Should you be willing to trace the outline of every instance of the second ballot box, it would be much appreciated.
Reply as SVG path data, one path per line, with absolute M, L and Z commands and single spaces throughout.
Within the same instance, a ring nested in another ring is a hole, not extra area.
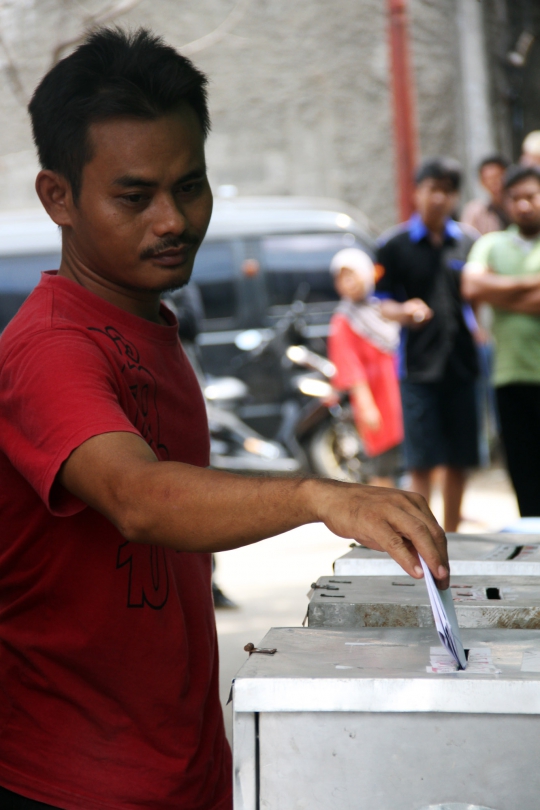
M 359 627 L 432 627 L 434 622 L 425 581 L 406 576 L 335 576 L 321 577 L 312 586 L 307 613 L 307 623 L 310 628 L 332 628 L 351 629 Z M 450 585 L 459 625 L 464 628 L 540 629 L 540 578 L 523 576 L 476 576 L 466 577 L 452 575 Z
M 449 557 L 452 573 L 461 576 L 505 575 L 512 576 L 540 576 L 540 535 L 504 534 L 488 534 L 482 535 L 449 533 L 447 536 Z M 334 562 L 334 573 L 339 576 L 385 576 L 400 575 L 403 569 L 387 554 L 354 543 L 350 550 Z

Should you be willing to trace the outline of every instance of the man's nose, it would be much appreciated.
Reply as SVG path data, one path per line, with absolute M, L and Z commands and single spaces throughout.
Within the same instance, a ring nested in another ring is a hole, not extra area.
M 153 230 L 156 236 L 162 237 L 171 234 L 179 235 L 186 229 L 187 223 L 186 218 L 182 212 L 178 207 L 174 198 L 170 195 L 166 194 L 158 195 L 154 198 L 153 215 Z

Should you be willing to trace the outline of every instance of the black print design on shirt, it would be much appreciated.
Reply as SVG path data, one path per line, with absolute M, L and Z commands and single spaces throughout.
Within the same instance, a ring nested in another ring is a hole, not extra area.
M 111 340 L 123 361 L 121 370 L 137 406 L 137 411 L 133 424 L 161 460 L 170 458 L 168 448 L 160 440 L 160 419 L 157 404 L 157 383 L 152 373 L 140 363 L 140 352 L 133 343 L 123 337 L 115 327 L 109 325 L 103 329 L 88 326 L 89 331 L 99 332 Z M 119 545 L 117 557 L 117 570 L 129 564 L 129 576 L 127 606 L 131 608 L 141 608 L 147 605 L 156 610 L 162 609 L 167 602 L 169 590 L 169 580 L 167 559 L 165 549 L 158 546 L 134 543 L 127 541 Z
M 127 382 L 132 395 L 137 405 L 137 413 L 133 424 L 161 460 L 166 460 L 170 457 L 168 449 L 160 440 L 160 421 L 157 403 L 157 383 L 152 373 L 140 363 L 140 355 L 135 345 L 121 335 L 115 327 L 109 325 L 103 329 L 88 327 L 89 331 L 99 332 L 111 340 L 124 362 L 121 370 Z
M 169 587 L 168 567 L 165 549 L 161 547 L 147 544 L 140 544 L 127 541 L 119 546 L 117 558 L 117 569 L 129 564 L 128 607 L 133 608 L 139 608 L 148 605 L 152 608 L 158 610 L 163 608 L 168 599 Z

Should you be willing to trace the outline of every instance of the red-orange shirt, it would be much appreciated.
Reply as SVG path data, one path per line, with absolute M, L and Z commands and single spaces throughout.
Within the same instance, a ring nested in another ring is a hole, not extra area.
M 107 519 L 53 483 L 61 464 L 86 439 L 105 432 L 126 431 L 143 437 L 161 460 L 174 460 L 205 467 L 209 459 L 209 439 L 204 403 L 196 378 L 179 343 L 175 318 L 164 309 L 169 325 L 161 326 L 126 313 L 65 278 L 47 273 L 0 338 L 0 740 L 0 785 L 32 799 L 73 810 L 231 810 L 231 754 L 225 738 L 218 692 L 218 658 L 211 588 L 211 556 L 127 542 Z
M 329 358 L 338 370 L 332 382 L 337 389 L 348 391 L 357 383 L 367 382 L 381 416 L 381 427 L 376 431 L 362 429 L 361 434 L 368 455 L 375 456 L 403 442 L 403 427 L 400 392 L 397 377 L 395 356 L 382 351 L 352 329 L 344 315 L 337 313 L 331 319 L 328 347 Z M 356 408 L 356 404 L 352 398 L 353 412 Z

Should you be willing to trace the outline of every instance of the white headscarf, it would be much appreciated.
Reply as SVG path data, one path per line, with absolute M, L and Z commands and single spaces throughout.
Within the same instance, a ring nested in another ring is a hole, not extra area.
M 334 255 L 330 265 L 330 271 L 335 277 L 344 268 L 348 268 L 360 277 L 364 283 L 366 290 L 366 296 L 371 295 L 374 289 L 375 283 L 375 270 L 374 265 L 368 254 L 361 250 L 356 248 L 348 248 L 340 251 Z
M 346 298 L 342 299 L 335 312 L 343 315 L 347 320 L 352 330 L 369 341 L 382 351 L 390 354 L 396 351 L 399 341 L 399 324 L 384 318 L 380 311 L 380 302 L 372 295 L 375 285 L 375 270 L 373 262 L 365 252 L 359 249 L 351 248 L 341 250 L 333 257 L 330 267 L 331 272 L 335 277 L 345 267 L 356 273 L 363 280 L 366 290 L 366 298 L 358 303 Z

